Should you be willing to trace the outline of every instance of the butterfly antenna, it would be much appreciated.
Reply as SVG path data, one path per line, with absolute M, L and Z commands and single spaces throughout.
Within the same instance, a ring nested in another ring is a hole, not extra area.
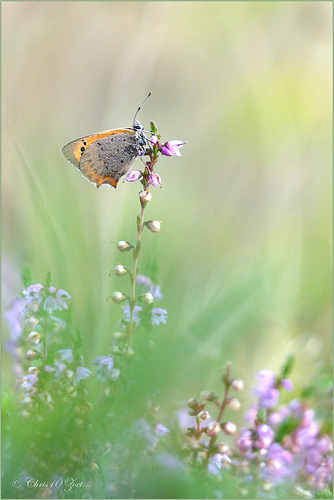
M 152 92 L 151 90 L 143 102 L 141 106 L 139 106 L 135 114 L 134 118 L 133 123 L 135 123 L 137 117 L 140 111 L 149 97 L 151 96 Z

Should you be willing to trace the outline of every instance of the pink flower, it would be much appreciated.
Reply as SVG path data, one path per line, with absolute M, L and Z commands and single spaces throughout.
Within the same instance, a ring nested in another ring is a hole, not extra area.
M 134 182 L 138 180 L 142 177 L 142 173 L 138 170 L 136 171 L 129 171 L 129 172 L 125 180 L 129 182 Z
M 148 178 L 149 183 L 154 187 L 158 187 L 161 186 L 161 178 L 158 174 L 153 172 L 153 173 L 150 174 Z
M 166 156 L 172 156 L 174 155 L 181 156 L 181 154 L 179 150 L 182 146 L 186 144 L 186 142 L 182 142 L 177 140 L 172 140 L 174 141 L 168 141 L 162 146 L 161 153 Z

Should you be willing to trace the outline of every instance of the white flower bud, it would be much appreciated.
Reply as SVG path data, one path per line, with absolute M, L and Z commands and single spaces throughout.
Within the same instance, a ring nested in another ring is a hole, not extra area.
M 236 432 L 237 428 L 236 424 L 232 422 L 227 422 L 222 425 L 222 427 L 223 431 L 227 434 L 234 434 Z
M 38 322 L 39 324 L 39 319 L 33 316 L 31 316 L 26 319 L 25 323 L 28 329 L 32 329 L 37 326 Z
M 112 299 L 115 303 L 119 304 L 120 303 L 124 300 L 126 299 L 125 295 L 124 295 L 120 292 L 119 291 L 115 291 L 112 295 Z
M 149 220 L 151 221 L 147 221 L 144 223 L 149 230 L 154 233 L 157 232 L 161 231 L 160 230 L 161 221 L 157 221 Z
M 75 372 L 69 369 L 66 369 L 64 373 L 66 378 L 69 380 L 71 380 L 73 377 L 74 373 Z
M 39 344 L 41 335 L 37 332 L 36 331 L 32 331 L 28 336 L 27 338 L 27 342 L 28 342 L 35 346 Z
M 46 404 L 49 404 L 52 400 L 51 395 L 47 392 L 43 392 L 39 394 L 39 397 L 42 402 Z
M 145 203 L 150 202 L 152 200 L 152 196 L 150 192 L 148 191 L 143 191 L 139 193 L 139 196 L 142 203 L 144 202 Z
M 127 271 L 123 265 L 121 264 L 117 264 L 115 267 L 114 271 L 117 276 L 120 276 L 126 273 Z
M 145 293 L 139 297 L 142 301 L 148 304 L 152 304 L 154 300 L 152 293 L 148 292 L 146 293 Z
M 241 405 L 240 401 L 236 398 L 229 398 L 227 402 L 228 407 L 236 411 L 240 410 L 241 406 Z
M 99 470 L 99 468 L 97 464 L 92 462 L 89 465 L 90 469 L 94 472 L 98 472 Z
M 200 397 L 205 400 L 208 401 L 213 401 L 217 399 L 217 397 L 213 392 L 207 391 L 203 391 L 200 393 Z
M 40 370 L 38 369 L 40 368 L 35 367 L 31 366 L 33 367 L 29 367 L 28 370 L 28 374 L 38 374 Z
M 216 436 L 222 429 L 221 430 L 221 425 L 217 422 L 211 422 L 207 428 L 207 435 L 211 437 Z
M 122 252 L 130 250 L 134 246 L 130 243 L 125 241 L 119 241 L 117 245 L 117 248 Z
M 30 361 L 35 360 L 38 355 L 38 353 L 37 352 L 30 349 L 29 349 L 26 354 L 26 359 Z
M 31 414 L 28 411 L 24 410 L 20 410 L 22 411 L 18 412 L 18 416 L 19 416 L 26 419 L 29 418 L 30 418 Z
M 224 443 L 219 443 L 217 446 L 218 451 L 219 453 L 229 455 L 230 453 L 230 449 L 228 445 Z
M 233 381 L 232 379 L 231 386 L 232 388 L 238 391 L 243 390 L 244 386 L 244 384 L 243 380 L 238 379 L 234 379 Z
M 208 411 L 202 410 L 202 411 L 198 413 L 197 417 L 203 420 L 210 419 L 211 417 L 210 413 Z

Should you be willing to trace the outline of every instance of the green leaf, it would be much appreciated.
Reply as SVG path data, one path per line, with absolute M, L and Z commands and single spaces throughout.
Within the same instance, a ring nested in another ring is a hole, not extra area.
M 315 498 L 318 499 L 331 499 L 333 498 L 333 494 L 331 490 L 329 489 L 325 490 L 317 490 L 315 493 Z
M 295 358 L 295 356 L 291 354 L 291 355 L 288 356 L 284 364 L 281 369 L 281 373 L 280 377 L 283 379 L 288 377 L 290 374 L 292 370 Z
M 46 281 L 46 286 L 49 287 L 51 286 L 53 280 L 52 273 L 53 272 L 49 271 L 47 272 Z
M 257 420 L 262 424 L 266 423 L 267 419 L 267 409 L 263 407 L 260 407 L 257 413 Z
M 24 265 L 22 272 L 22 276 L 24 287 L 25 288 L 26 288 L 32 284 L 32 272 L 30 266 L 26 265 Z
M 154 121 L 151 121 L 150 124 L 151 132 L 152 134 L 156 134 L 158 131 L 157 125 L 156 125 Z

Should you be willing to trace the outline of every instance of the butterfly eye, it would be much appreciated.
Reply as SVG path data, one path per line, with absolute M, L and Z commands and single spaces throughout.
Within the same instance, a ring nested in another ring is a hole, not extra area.
M 136 130 L 143 130 L 144 127 L 142 126 L 140 122 L 136 121 L 135 121 L 133 125 L 133 129 Z

